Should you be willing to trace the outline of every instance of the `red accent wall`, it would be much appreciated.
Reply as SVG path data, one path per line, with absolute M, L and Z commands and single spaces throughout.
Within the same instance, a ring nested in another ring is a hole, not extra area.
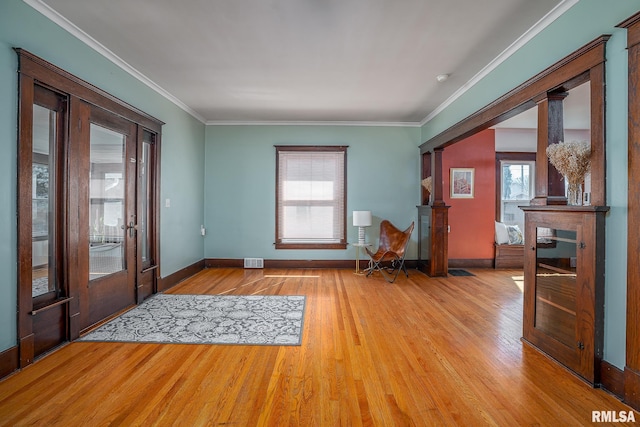
M 444 199 L 446 204 L 450 206 L 449 213 L 449 219 L 450 229 L 448 247 L 448 259 L 494 259 L 495 187 L 495 132 L 491 128 L 474 135 L 447 148 L 443 152 L 443 163 Z M 474 191 L 474 197 L 470 199 L 450 198 L 450 168 L 475 168 Z

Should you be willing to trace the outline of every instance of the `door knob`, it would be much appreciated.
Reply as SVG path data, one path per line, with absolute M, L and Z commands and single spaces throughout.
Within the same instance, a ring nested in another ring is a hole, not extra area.
M 132 239 L 134 237 L 134 233 L 137 228 L 137 225 L 132 221 L 128 224 L 130 225 L 124 225 L 124 223 L 121 227 L 121 229 L 126 230 L 128 229 L 129 231 L 129 235 Z

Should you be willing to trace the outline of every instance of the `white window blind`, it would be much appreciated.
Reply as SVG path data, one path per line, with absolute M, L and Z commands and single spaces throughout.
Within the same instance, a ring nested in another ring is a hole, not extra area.
M 276 247 L 284 247 L 298 245 L 339 245 L 346 243 L 345 232 L 345 167 L 346 147 L 286 147 L 278 146 L 277 151 L 277 202 Z

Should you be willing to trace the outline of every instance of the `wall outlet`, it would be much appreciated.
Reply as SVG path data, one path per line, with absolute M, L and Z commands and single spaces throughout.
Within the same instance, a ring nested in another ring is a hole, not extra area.
M 201 225 L 201 227 L 200 232 L 202 236 L 205 236 L 206 234 L 206 230 L 204 226 L 205 225 Z
M 169 198 L 165 199 L 165 206 L 166 208 L 170 208 L 171 206 L 171 202 Z

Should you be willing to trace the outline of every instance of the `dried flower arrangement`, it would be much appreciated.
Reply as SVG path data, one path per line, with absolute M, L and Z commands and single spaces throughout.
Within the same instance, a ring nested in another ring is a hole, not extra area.
M 432 193 L 432 177 L 430 176 L 426 178 L 424 178 L 421 182 L 423 187 L 430 193 Z
M 590 169 L 590 162 L 591 150 L 590 143 L 586 141 L 572 141 L 568 142 L 560 142 L 549 146 L 546 151 L 551 164 L 566 178 L 569 185 L 570 197 L 573 193 L 580 192 L 580 186 Z M 572 204 L 577 204 L 578 200 L 574 200 Z

